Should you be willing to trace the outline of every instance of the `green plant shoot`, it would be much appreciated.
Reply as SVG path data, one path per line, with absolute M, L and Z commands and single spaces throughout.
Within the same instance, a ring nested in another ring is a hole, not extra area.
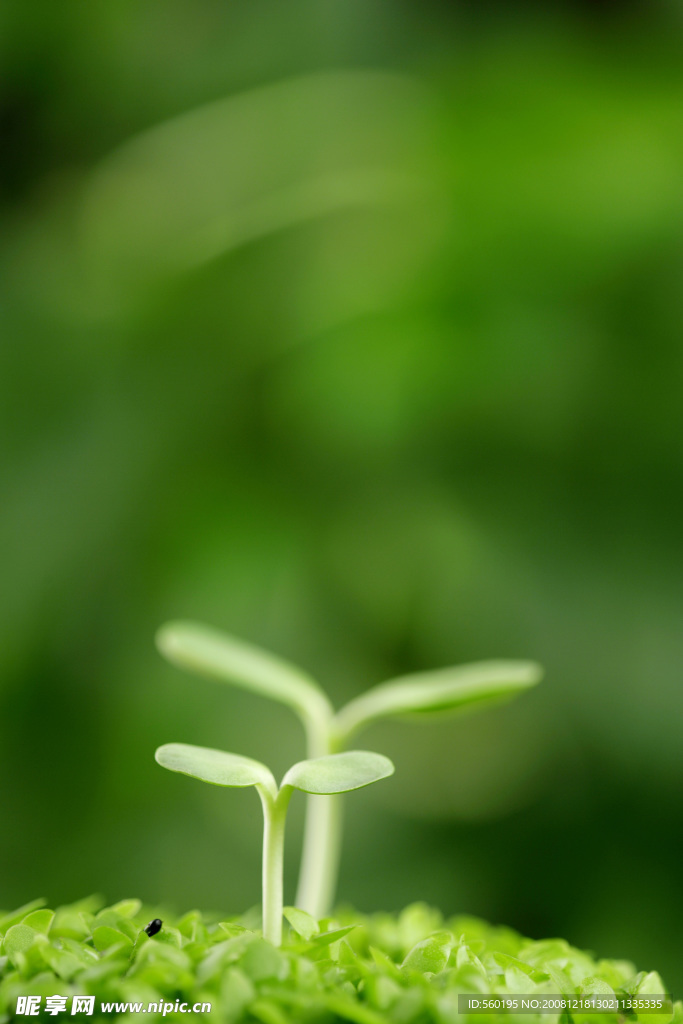
M 264 818 L 262 874 L 263 935 L 277 947 L 282 941 L 284 840 L 287 809 L 294 789 L 317 795 L 337 795 L 364 787 L 393 774 L 394 766 L 387 757 L 367 751 L 352 751 L 296 763 L 286 772 L 279 789 L 270 770 L 258 761 L 225 751 L 172 742 L 157 749 L 155 759 L 163 767 L 214 785 L 237 788 L 255 786 L 261 800 Z
M 540 682 L 542 670 L 536 663 L 524 661 L 489 661 L 415 674 L 384 682 L 360 695 L 337 712 L 317 683 L 300 669 L 264 651 L 212 628 L 190 622 L 171 622 L 156 634 L 159 650 L 172 664 L 220 681 L 230 683 L 288 705 L 301 719 L 306 733 L 308 758 L 321 758 L 344 751 L 357 733 L 378 719 L 403 715 L 419 719 L 455 711 L 480 709 L 510 700 Z M 335 796 L 310 795 L 308 799 L 302 860 L 296 904 L 317 919 L 328 912 L 334 900 L 341 844 L 341 803 Z

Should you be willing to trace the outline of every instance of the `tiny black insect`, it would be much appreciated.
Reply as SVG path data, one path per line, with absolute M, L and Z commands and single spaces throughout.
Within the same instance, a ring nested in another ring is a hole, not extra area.
M 145 926 L 144 930 L 148 936 L 153 936 L 161 930 L 162 926 L 162 920 L 157 918 L 158 919 L 154 919 Z

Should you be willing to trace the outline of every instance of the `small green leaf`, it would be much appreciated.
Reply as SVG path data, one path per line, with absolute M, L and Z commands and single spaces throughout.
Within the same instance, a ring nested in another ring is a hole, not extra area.
M 249 908 L 235 919 L 243 928 L 254 930 L 258 930 L 262 928 L 262 906 L 259 904 Z
M 240 961 L 240 966 L 246 975 L 254 981 L 258 981 L 263 979 L 280 977 L 286 968 L 286 961 L 282 954 L 269 942 L 259 937 L 249 944 Z
M 161 628 L 157 635 L 157 644 L 160 651 L 168 660 L 182 668 L 247 689 L 289 705 L 305 718 L 309 718 L 316 710 L 328 716 L 332 710 L 327 699 L 314 681 L 300 669 L 258 648 L 212 628 L 190 622 L 172 622 Z
M 663 995 L 667 992 L 664 983 L 657 971 L 646 973 L 642 972 L 637 976 L 634 995 L 644 997 L 651 995 Z M 674 1007 L 665 1013 L 645 1009 L 637 1011 L 638 1024 L 668 1024 L 674 1016 Z
M 32 946 L 37 936 L 38 932 L 29 926 L 22 924 L 18 924 L 11 927 L 5 935 L 3 942 L 3 952 L 10 957 L 17 953 L 24 952 Z
M 603 979 L 597 976 L 588 976 L 579 984 L 578 989 L 580 995 L 593 996 L 608 996 L 611 998 L 615 998 L 615 993 L 612 987 Z
M 389 716 L 413 714 L 438 713 L 493 704 L 506 701 L 536 685 L 542 677 L 542 670 L 536 663 L 520 662 L 484 662 L 411 675 L 380 684 L 349 703 L 338 714 L 335 721 L 338 736 L 346 738 L 374 720 Z
M 340 939 L 338 947 L 338 965 L 350 968 L 349 977 L 352 973 L 354 977 L 360 977 L 368 973 L 364 968 L 363 961 L 349 943 L 344 939 Z
M 93 942 L 97 950 L 104 951 L 113 946 L 121 946 L 125 948 L 132 948 L 133 944 L 129 937 L 119 930 L 106 925 L 102 925 L 94 929 L 93 934 Z
M 306 940 L 308 940 L 319 932 L 319 928 L 318 924 L 312 916 L 306 912 L 295 907 L 284 907 L 283 912 L 284 916 L 295 931 Z
M 638 980 L 634 991 L 639 995 L 656 994 L 661 994 L 666 992 L 665 986 L 659 973 L 655 971 L 645 973 L 638 974 Z
M 221 937 L 225 935 L 232 937 L 243 934 L 248 930 L 233 920 L 223 921 L 218 923 L 218 929 L 220 929 Z
M 398 983 L 391 977 L 385 975 L 375 974 L 370 974 L 365 981 L 365 989 L 368 993 L 372 1002 L 379 1010 L 386 1011 L 394 1004 L 404 991 Z
M 142 905 L 140 899 L 124 899 L 113 905 L 109 909 L 127 918 L 133 918 L 140 910 Z
M 290 1019 L 276 1003 L 271 999 L 260 998 L 253 1001 L 249 1008 L 250 1015 L 263 1024 L 290 1024 Z
M 255 988 L 251 980 L 237 967 L 232 967 L 226 973 L 221 982 L 221 994 L 226 1006 L 230 1008 L 230 1020 L 238 1019 L 255 997 Z
M 636 976 L 636 970 L 634 965 L 630 961 L 607 960 L 599 960 L 597 964 L 598 972 L 614 989 L 622 989 Z
M 529 992 L 530 987 L 529 974 L 512 964 L 505 968 L 504 974 L 506 990 L 512 993 L 522 993 Z
M 390 957 L 383 951 L 374 946 L 370 945 L 368 950 L 374 962 L 381 972 L 400 981 L 401 977 L 398 967 Z
M 255 941 L 258 937 L 254 932 L 246 931 L 217 943 L 208 950 L 198 965 L 197 970 L 197 981 L 203 985 L 209 983 L 217 976 L 221 974 L 226 966 L 239 960 L 251 943 Z
M 20 923 L 31 912 L 44 906 L 46 901 L 44 898 L 39 898 L 20 907 L 13 911 L 7 913 L 0 917 L 0 931 L 4 932 L 14 925 Z
M 345 753 L 299 762 L 289 769 L 282 782 L 282 787 L 289 786 L 308 793 L 327 795 L 342 793 L 358 789 L 392 775 L 395 769 L 391 761 L 382 755 L 366 751 L 350 751 Z
M 206 942 L 208 934 L 207 930 L 202 921 L 201 913 L 196 910 L 185 913 L 178 921 L 177 926 L 178 932 L 193 942 Z
M 106 926 L 112 928 L 121 932 L 133 941 L 137 938 L 140 930 L 131 920 L 117 912 L 112 908 L 106 908 L 97 914 L 93 927 Z
M 76 911 L 94 914 L 104 907 L 106 902 L 101 893 L 94 893 L 77 901 L 67 906 L 72 911 Z
M 464 991 L 479 992 L 486 993 L 489 989 L 489 983 L 488 976 L 482 965 L 472 962 L 463 964 L 457 967 L 452 977 L 456 984 L 461 987 Z
M 546 980 L 548 976 L 546 972 L 527 963 L 509 954 L 501 952 L 493 952 L 493 959 L 506 970 L 509 968 L 513 968 L 521 972 L 537 984 Z
M 79 939 L 87 937 L 91 934 L 91 928 L 83 921 L 82 916 L 79 912 L 73 911 L 67 907 L 62 907 L 57 910 L 51 930 L 52 937 L 67 937 L 73 939 Z
M 214 749 L 179 743 L 170 743 L 158 748 L 155 754 L 156 762 L 166 768 L 215 785 L 240 788 L 251 786 L 261 786 L 271 792 L 276 792 L 276 785 L 272 775 L 268 768 L 260 762 L 238 755 Z
M 325 1005 L 330 1011 L 343 1020 L 353 1022 L 353 1024 L 386 1024 L 387 1020 L 386 1015 L 378 1013 L 369 1007 L 352 999 L 345 995 L 333 994 L 325 997 Z
M 81 971 L 83 967 L 82 961 L 76 956 L 73 953 L 58 949 L 46 943 L 40 950 L 42 956 L 45 961 L 59 978 L 68 981 Z
M 337 928 L 312 936 L 310 941 L 317 946 L 325 946 L 330 945 L 347 935 L 357 927 L 356 925 L 350 925 Z
M 54 912 L 48 909 L 40 909 L 32 912 L 22 919 L 22 925 L 28 926 L 41 933 L 47 936 L 55 916 Z
M 437 911 L 423 902 L 416 902 L 405 907 L 400 913 L 398 921 L 401 944 L 406 951 L 410 949 L 420 941 L 429 937 L 436 933 L 444 930 L 442 915 Z
M 424 973 L 437 973 L 444 969 L 448 962 L 451 950 L 455 942 L 453 935 L 449 932 L 439 932 L 419 942 L 410 950 L 402 963 L 402 967 Z
M 182 945 L 182 934 L 177 928 L 165 923 L 163 930 L 151 937 L 151 941 L 173 946 L 180 949 Z
M 96 951 L 89 946 L 80 941 L 67 937 L 61 939 L 61 946 L 78 958 L 83 965 L 88 966 L 97 962 L 98 958 Z

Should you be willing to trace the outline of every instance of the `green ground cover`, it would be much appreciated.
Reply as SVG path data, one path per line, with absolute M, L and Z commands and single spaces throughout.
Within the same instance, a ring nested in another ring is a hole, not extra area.
M 458 1015 L 458 995 L 463 992 L 480 993 L 646 994 L 663 992 L 666 987 L 657 973 L 638 972 L 631 962 L 596 958 L 559 939 L 532 941 L 511 930 L 461 915 L 445 920 L 437 910 L 415 903 L 396 916 L 383 913 L 366 916 L 347 910 L 317 923 L 302 911 L 286 910 L 289 924 L 281 950 L 262 939 L 256 910 L 230 919 L 193 910 L 180 917 L 130 899 L 108 907 L 93 897 L 52 911 L 37 902 L 1 917 L 2 953 L 0 960 L 0 1022 L 16 1020 L 15 1011 L 19 995 L 52 996 L 67 996 L 66 1011 L 43 1019 L 70 1018 L 73 995 L 95 995 L 94 1019 L 141 1019 L 139 1013 L 101 1012 L 103 1002 L 159 1003 L 158 1013 L 146 1011 L 145 1020 L 210 1020 L 214 1022 L 259 1022 L 263 1024 L 355 1022 L 359 1024 L 445 1024 L 470 1020 L 475 1024 L 487 1024 L 495 1017 Z M 673 1013 L 632 1016 L 574 1014 L 563 1021 L 610 1024 L 626 1018 L 652 1024 L 683 1023 L 683 1005 L 677 1002 Z M 211 1003 L 211 1014 L 176 1013 L 176 1002 Z M 150 938 L 143 929 L 156 916 L 164 921 L 161 930 Z M 551 1024 L 562 1015 L 532 1018 Z M 515 1024 L 526 1024 L 532 1017 L 515 1017 Z

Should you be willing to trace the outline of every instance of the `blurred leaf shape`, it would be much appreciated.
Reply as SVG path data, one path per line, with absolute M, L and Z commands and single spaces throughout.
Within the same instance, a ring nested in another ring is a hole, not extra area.
M 482 706 L 512 699 L 516 695 L 536 685 L 542 677 L 542 669 L 536 663 L 520 661 L 483 662 L 410 675 L 378 685 L 347 704 L 337 716 L 337 733 L 346 737 L 377 719 L 395 715 L 438 713 Z
M 91 179 L 83 210 L 83 238 L 86 262 L 106 287 L 133 289 L 201 265 L 242 244 L 294 225 L 344 210 L 371 207 L 390 207 L 422 200 L 435 186 L 433 156 L 428 159 L 431 116 L 428 95 L 420 85 L 398 75 L 371 71 L 344 71 L 314 74 L 290 79 L 208 104 L 162 124 L 131 140 L 103 162 Z
M 179 667 L 247 689 L 290 706 L 306 719 L 314 710 L 324 705 L 325 712 L 329 707 L 327 700 L 315 682 L 300 669 L 259 648 L 217 630 L 196 623 L 179 621 L 166 624 L 157 632 L 157 645 L 161 653 L 172 663 Z

